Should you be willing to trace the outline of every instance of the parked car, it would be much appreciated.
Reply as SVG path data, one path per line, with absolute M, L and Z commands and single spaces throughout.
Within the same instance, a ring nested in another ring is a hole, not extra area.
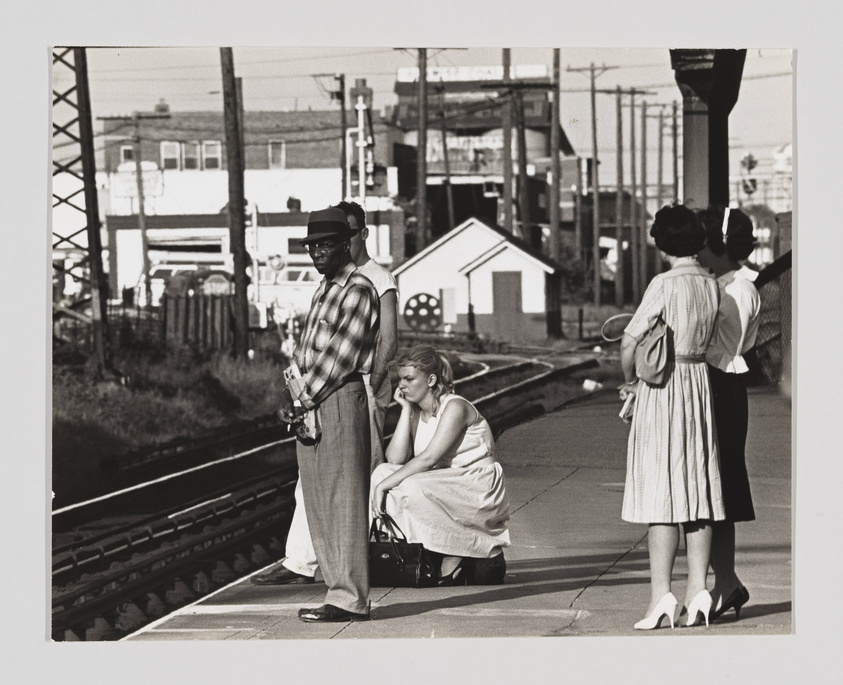
M 262 268 L 258 296 L 260 301 L 270 304 L 275 308 L 289 311 L 291 315 L 304 313 L 308 311 L 314 294 L 318 287 L 322 277 L 312 265 L 289 265 L 279 270 L 275 270 L 268 268 Z

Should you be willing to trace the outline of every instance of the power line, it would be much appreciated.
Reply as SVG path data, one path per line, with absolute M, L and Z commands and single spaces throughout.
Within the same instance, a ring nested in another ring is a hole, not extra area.
M 122 82 L 130 83 L 149 82 L 153 83 L 162 82 L 174 83 L 195 81 L 204 82 L 211 81 L 215 82 L 219 80 L 212 75 L 207 76 L 192 76 L 154 77 L 150 78 L 117 76 L 113 77 L 98 77 L 91 80 L 93 84 Z M 312 78 L 312 73 L 293 73 L 291 74 L 277 74 L 249 75 L 243 76 L 244 80 L 253 81 L 263 81 L 297 79 L 306 80 Z M 396 77 L 396 70 L 388 71 L 367 71 L 364 76 L 387 76 Z
M 305 61 L 310 62 L 323 59 L 332 59 L 392 53 L 392 48 L 384 48 L 380 49 L 329 55 L 319 55 L 304 57 L 297 57 L 245 62 L 238 62 L 238 69 L 244 66 L 282 64 Z M 219 70 L 219 64 L 210 63 L 199 65 L 178 65 L 158 67 L 140 67 L 140 68 L 93 70 L 90 75 L 113 73 L 136 72 L 166 71 L 205 68 Z

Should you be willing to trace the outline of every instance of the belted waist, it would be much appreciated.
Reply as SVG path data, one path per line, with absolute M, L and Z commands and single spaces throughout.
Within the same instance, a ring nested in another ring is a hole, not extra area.
M 353 372 L 345 377 L 342 382 L 337 389 L 341 388 L 351 383 L 358 382 L 362 383 L 364 379 L 362 374 L 358 372 Z
M 677 363 L 684 363 L 688 364 L 697 363 L 704 363 L 706 359 L 704 354 L 700 355 L 688 355 L 676 354 L 674 357 L 674 361 Z

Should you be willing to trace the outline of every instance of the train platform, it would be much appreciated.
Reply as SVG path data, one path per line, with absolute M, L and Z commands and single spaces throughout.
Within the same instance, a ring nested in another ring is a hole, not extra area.
M 371 592 L 372 621 L 321 625 L 302 623 L 296 616 L 298 609 L 323 603 L 325 584 L 282 586 L 254 586 L 246 577 L 123 638 L 132 642 L 203 640 L 316 640 L 335 639 L 584 636 L 663 636 L 790 635 L 792 630 L 791 400 L 770 389 L 750 390 L 750 422 L 747 456 L 757 521 L 737 525 L 737 569 L 752 596 L 737 622 L 732 613 L 708 627 L 635 631 L 632 624 L 641 618 L 650 596 L 646 525 L 627 524 L 620 519 L 628 428 L 617 416 L 620 406 L 615 391 L 603 391 L 505 431 L 497 441 L 498 457 L 504 467 L 511 507 L 511 547 L 506 550 L 507 574 L 505 585 L 422 589 L 373 588 Z M 685 552 L 682 544 L 674 571 L 674 591 L 681 600 L 686 576 Z

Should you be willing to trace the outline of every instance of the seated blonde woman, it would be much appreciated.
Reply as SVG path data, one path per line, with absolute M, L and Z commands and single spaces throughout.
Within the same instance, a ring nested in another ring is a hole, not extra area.
M 421 543 L 441 560 L 439 585 L 499 584 L 504 582 L 505 562 L 502 549 L 510 544 L 508 528 L 509 510 L 502 467 L 494 458 L 494 442 L 489 425 L 470 402 L 453 393 L 453 372 L 446 358 L 429 345 L 420 345 L 405 351 L 395 361 L 400 380 L 393 397 L 401 407 L 401 415 L 385 455 L 388 462 L 377 467 L 372 475 L 372 512 L 376 518 L 388 513 L 397 523 L 409 541 Z

